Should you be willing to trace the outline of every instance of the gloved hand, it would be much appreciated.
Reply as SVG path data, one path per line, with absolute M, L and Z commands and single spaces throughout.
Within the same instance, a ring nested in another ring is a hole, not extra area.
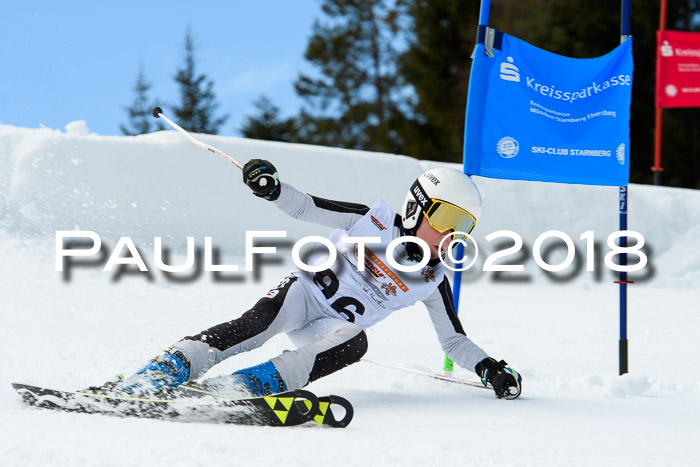
M 272 201 L 276 200 L 280 196 L 281 189 L 277 173 L 275 166 L 268 161 L 260 159 L 252 159 L 244 165 L 242 170 L 244 183 L 251 188 L 254 194 L 259 197 Z
M 483 360 L 476 365 L 475 370 L 485 387 L 489 382 L 498 398 L 515 399 L 520 395 L 522 378 L 519 373 L 507 366 L 506 362 L 502 360 L 498 362 L 494 359 L 490 357 Z

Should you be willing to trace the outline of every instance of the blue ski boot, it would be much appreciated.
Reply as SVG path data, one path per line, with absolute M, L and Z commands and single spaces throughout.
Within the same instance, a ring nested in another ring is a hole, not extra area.
M 269 361 L 258 365 L 237 371 L 230 375 L 226 375 L 208 379 L 202 382 L 202 388 L 208 391 L 231 397 L 235 397 L 266 396 L 287 391 L 287 387 L 279 372 L 271 361 Z
M 114 386 L 114 391 L 125 393 L 134 397 L 140 397 L 160 392 L 167 389 L 175 388 L 180 385 L 189 380 L 190 372 L 190 363 L 181 351 L 177 350 L 168 349 L 168 351 L 152 360 L 143 368 Z

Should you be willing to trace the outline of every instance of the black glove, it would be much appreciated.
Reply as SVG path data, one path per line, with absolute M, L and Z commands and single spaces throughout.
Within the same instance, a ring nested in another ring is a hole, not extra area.
M 490 357 L 483 360 L 476 365 L 475 370 L 485 387 L 489 382 L 498 398 L 515 399 L 520 395 L 522 378 L 515 370 L 507 366 L 506 362 L 502 360 L 498 362 L 494 359 Z
M 242 170 L 244 183 L 251 188 L 254 194 L 259 197 L 272 201 L 278 199 L 281 189 L 277 173 L 275 166 L 268 161 L 260 159 L 252 159 L 244 165 Z

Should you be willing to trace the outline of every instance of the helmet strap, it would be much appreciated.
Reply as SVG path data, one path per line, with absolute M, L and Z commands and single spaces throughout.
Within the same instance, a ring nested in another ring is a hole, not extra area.
M 408 259 L 418 263 L 423 259 L 423 251 L 415 242 L 404 242 L 403 244 L 405 248 Z M 411 229 L 405 229 L 398 218 L 395 225 L 399 227 L 402 236 L 416 236 L 416 234 L 418 227 L 422 221 L 424 215 L 422 210 L 419 210 L 416 226 Z M 440 257 L 435 259 L 431 259 L 428 263 L 428 266 L 433 267 L 437 265 L 440 261 Z
M 423 251 L 415 242 L 404 242 L 404 246 L 409 260 L 416 262 L 420 262 L 423 258 Z M 401 236 L 416 236 L 416 234 L 418 227 L 421 223 L 424 215 L 422 210 L 420 208 L 415 228 L 410 229 L 406 229 L 400 226 Z M 433 266 L 440 260 L 438 259 L 429 261 L 428 265 Z

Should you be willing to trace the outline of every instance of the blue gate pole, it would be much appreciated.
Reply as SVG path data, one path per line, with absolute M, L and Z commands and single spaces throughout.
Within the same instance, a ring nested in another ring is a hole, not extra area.
M 459 301 L 461 286 L 462 270 L 458 270 L 454 271 L 453 282 L 453 301 L 456 313 L 458 313 L 459 307 Z M 452 374 L 454 366 L 453 361 L 445 354 L 443 370 L 445 375 L 449 376 Z M 455 259 L 460 262 L 464 256 L 464 247 L 462 243 L 460 243 L 456 246 L 455 255 Z
M 627 281 L 627 273 L 623 271 L 619 271 L 619 280 L 614 282 L 619 284 L 619 312 L 620 326 L 619 349 L 619 374 L 622 375 L 628 372 L 628 351 L 627 328 L 627 285 L 632 282 Z M 619 186 L 619 229 L 622 231 L 627 230 L 628 186 Z M 620 256 L 620 266 L 627 266 L 627 254 L 623 252 Z M 627 237 L 623 236 L 619 238 L 621 248 L 627 248 Z
M 627 281 L 627 272 L 619 271 L 619 280 L 614 282 L 619 283 L 619 314 L 620 326 L 619 349 L 619 375 L 628 373 L 628 350 L 627 327 L 627 285 L 633 282 Z M 628 186 L 619 186 L 619 230 L 623 231 L 627 230 L 629 193 Z M 628 39 L 631 34 L 631 0 L 622 0 L 621 23 L 621 43 Z M 627 266 L 627 254 L 623 252 L 620 256 L 620 266 Z M 620 239 L 620 245 L 623 249 L 627 247 L 627 237 L 623 235 Z
M 482 0 L 481 3 L 480 10 L 480 14 L 479 25 L 483 25 L 484 26 L 488 25 L 489 20 L 490 8 L 490 0 Z
M 459 302 L 461 286 L 462 271 L 454 271 L 453 282 L 453 301 L 456 314 L 459 310 Z M 479 24 L 479 29 L 488 25 L 490 9 L 490 0 L 481 0 Z M 449 357 L 445 356 L 443 370 L 446 375 L 451 375 L 454 367 L 453 361 Z M 464 256 L 464 247 L 461 242 L 456 246 L 455 257 L 456 261 L 461 261 Z M 467 134 L 466 127 L 469 121 L 468 117 L 469 113 L 469 106 L 467 103 L 467 115 L 465 115 L 465 147 L 467 147 Z M 467 169 L 466 151 L 463 157 L 463 171 L 468 174 Z M 472 77 L 475 74 L 472 69 Z M 470 80 L 470 89 L 471 87 L 471 78 Z

